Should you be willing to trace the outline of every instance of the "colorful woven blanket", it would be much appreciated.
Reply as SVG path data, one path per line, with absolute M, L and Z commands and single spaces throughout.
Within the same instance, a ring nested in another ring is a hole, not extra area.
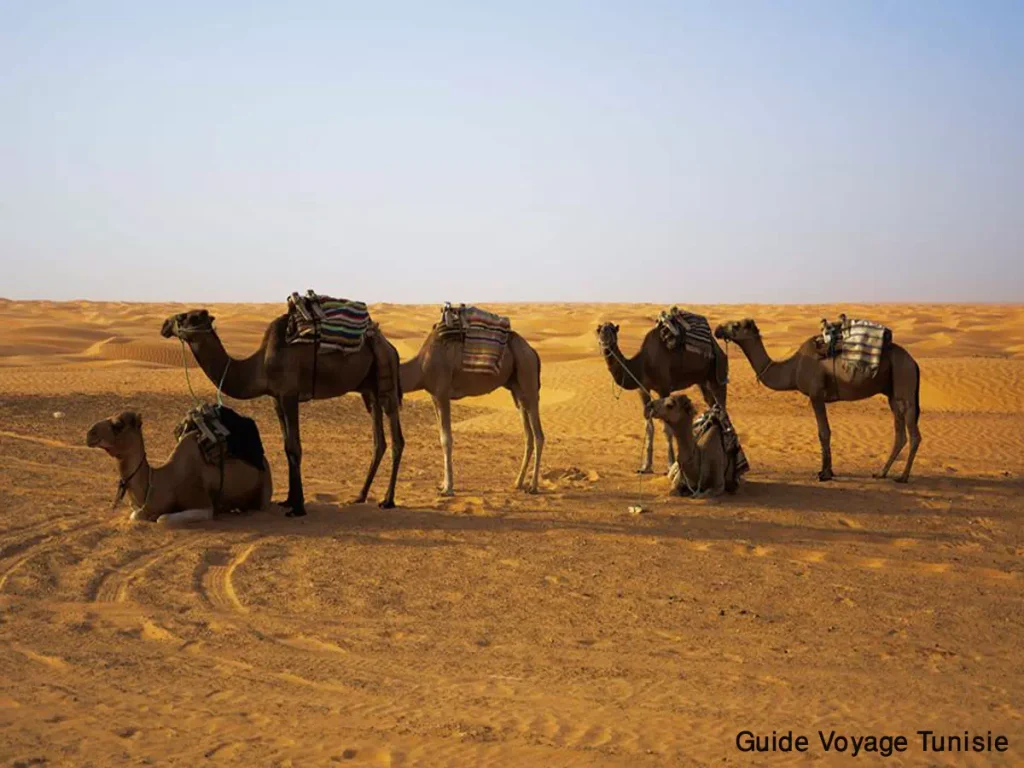
M 305 297 L 294 292 L 288 299 L 288 310 L 287 343 L 318 343 L 324 347 L 342 350 L 347 353 L 359 351 L 363 346 L 367 333 L 373 326 L 367 306 L 362 302 L 319 295 L 310 290 Z
M 877 371 L 880 365 L 882 353 L 892 340 L 892 331 L 885 326 L 872 321 L 860 319 L 847 319 L 845 315 L 841 315 L 838 323 L 829 323 L 823 319 L 821 341 L 826 357 L 837 357 L 849 370 L 862 370 L 873 376 Z
M 714 356 L 714 344 L 711 330 L 707 319 L 703 316 L 688 312 L 674 306 L 667 312 L 663 311 L 659 314 L 657 325 L 661 339 L 669 349 L 675 349 L 682 348 L 709 358 Z
M 511 328 L 509 318 L 485 311 L 476 307 L 463 305 L 454 308 L 450 303 L 446 303 L 442 309 L 441 320 L 434 326 L 441 339 L 459 337 L 463 343 L 462 366 L 466 372 L 497 373 Z

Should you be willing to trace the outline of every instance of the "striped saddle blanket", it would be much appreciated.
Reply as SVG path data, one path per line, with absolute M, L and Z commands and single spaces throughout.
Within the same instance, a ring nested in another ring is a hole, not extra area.
M 463 342 L 462 367 L 466 372 L 497 373 L 511 328 L 509 318 L 485 311 L 476 307 L 462 304 L 455 308 L 447 302 L 442 309 L 441 320 L 434 326 L 440 339 L 457 338 Z
M 286 335 L 287 343 L 318 343 L 325 348 L 336 349 L 349 353 L 359 351 L 363 346 L 367 335 L 374 327 L 366 303 L 318 295 L 310 289 L 304 297 L 294 292 L 288 299 L 288 319 Z
M 658 315 L 657 326 L 660 337 L 667 347 L 671 350 L 682 348 L 709 358 L 714 357 L 714 344 L 711 330 L 707 319 L 703 316 L 688 312 L 673 306 L 668 312 L 663 311 Z
M 849 319 L 842 313 L 838 322 L 831 323 L 822 318 L 822 336 L 817 340 L 822 356 L 826 358 L 838 358 L 850 371 L 861 370 L 873 376 L 878 370 L 883 352 L 892 342 L 892 331 L 888 327 L 872 321 L 860 319 Z
M 731 456 L 735 463 L 734 477 L 737 478 L 750 469 L 749 463 L 741 446 L 736 432 L 727 414 L 720 406 L 716 404 L 708 409 L 694 421 L 693 428 L 694 439 L 698 441 L 707 432 L 714 426 L 718 425 L 727 456 Z

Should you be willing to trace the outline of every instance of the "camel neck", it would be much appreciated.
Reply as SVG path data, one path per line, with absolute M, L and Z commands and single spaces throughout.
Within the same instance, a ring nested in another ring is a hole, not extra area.
M 638 382 L 642 381 L 642 367 L 639 353 L 632 358 L 627 358 L 623 355 L 616 342 L 607 347 L 602 347 L 602 353 L 608 368 L 615 382 L 623 390 L 636 390 L 641 386 Z
M 140 445 L 139 450 L 118 459 L 118 466 L 120 478 L 118 488 L 118 500 L 122 495 L 120 491 L 123 487 L 135 507 L 143 507 L 150 492 L 152 468 L 149 464 L 144 445 L 140 438 Z
M 237 399 L 250 399 L 265 393 L 262 348 L 247 358 L 241 359 L 231 358 L 215 331 L 196 335 L 188 343 L 196 361 L 207 377 L 216 386 L 220 386 L 222 392 L 230 397 Z
M 782 361 L 774 361 L 768 354 L 760 337 L 737 342 L 754 370 L 759 382 L 771 389 L 781 391 L 796 390 L 796 371 L 797 359 L 796 354 Z
M 422 351 L 412 359 L 400 364 L 399 369 L 399 374 L 401 389 L 403 393 L 414 392 L 425 388 L 422 366 Z

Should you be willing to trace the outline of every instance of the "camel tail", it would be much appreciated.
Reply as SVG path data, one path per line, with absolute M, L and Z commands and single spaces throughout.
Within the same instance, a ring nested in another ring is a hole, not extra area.
M 392 403 L 397 409 L 402 403 L 402 391 L 399 372 L 399 356 L 397 350 L 382 334 L 377 334 L 373 340 L 377 371 L 377 391 L 381 404 L 385 411 L 389 411 Z
M 916 361 L 914 361 L 916 373 L 915 394 L 915 403 L 914 403 L 916 415 L 916 419 L 919 419 L 921 414 L 920 397 L 920 387 L 921 377 L 920 368 Z

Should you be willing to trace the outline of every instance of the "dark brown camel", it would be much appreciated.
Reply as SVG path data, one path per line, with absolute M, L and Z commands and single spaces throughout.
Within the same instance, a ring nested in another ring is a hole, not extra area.
M 880 365 L 875 375 L 868 377 L 848 371 L 844 365 L 835 365 L 835 359 L 822 359 L 818 353 L 814 336 L 806 340 L 792 356 L 783 361 L 773 361 L 767 353 L 755 321 L 751 319 L 720 324 L 715 331 L 716 337 L 737 343 L 747 358 L 761 383 L 776 391 L 799 391 L 809 398 L 817 421 L 822 461 L 818 479 L 825 482 L 833 478 L 830 442 L 831 434 L 826 408 L 828 402 L 862 400 L 878 394 L 886 395 L 894 418 L 895 436 L 892 450 L 882 470 L 874 476 L 884 479 L 906 443 L 906 430 L 910 435 L 910 451 L 902 474 L 894 480 L 900 483 L 907 483 L 921 439 L 918 423 L 920 412 L 920 369 L 913 357 L 901 347 L 893 343 L 883 352 Z
M 289 516 L 305 515 L 301 470 L 302 453 L 299 424 L 299 402 L 311 399 L 329 399 L 351 392 L 360 392 L 373 421 L 373 457 L 363 486 L 354 504 L 365 501 L 386 447 L 383 418 L 386 412 L 390 424 L 392 465 L 388 488 L 381 508 L 394 508 L 395 486 L 404 445 L 399 416 L 402 395 L 399 380 L 399 358 L 396 350 L 377 329 L 358 352 L 346 353 L 320 349 L 315 364 L 313 344 L 287 344 L 286 339 L 287 315 L 282 315 L 269 323 L 260 348 L 246 359 L 229 357 L 213 326 L 214 317 L 203 308 L 171 316 L 164 322 L 161 333 L 165 338 L 176 337 L 188 344 L 196 360 L 209 379 L 229 396 L 238 399 L 250 399 L 265 395 L 273 398 L 283 437 L 289 468 L 289 491 L 283 506 L 290 507 Z
M 728 359 L 722 349 L 714 342 L 714 356 L 710 359 L 685 349 L 669 350 L 661 340 L 656 327 L 647 333 L 637 354 L 627 359 L 619 349 L 617 337 L 620 326 L 605 322 L 597 327 L 598 341 L 607 366 L 616 384 L 625 390 L 638 390 L 642 384 L 640 396 L 645 412 L 644 461 L 639 473 L 652 473 L 654 427 L 652 419 L 646 415 L 646 409 L 651 400 L 651 392 L 657 397 L 666 397 L 675 392 L 696 385 L 700 388 L 702 395 L 708 406 L 718 403 L 722 408 L 726 408 L 728 369 Z M 665 426 L 669 469 L 676 462 L 671 431 Z

